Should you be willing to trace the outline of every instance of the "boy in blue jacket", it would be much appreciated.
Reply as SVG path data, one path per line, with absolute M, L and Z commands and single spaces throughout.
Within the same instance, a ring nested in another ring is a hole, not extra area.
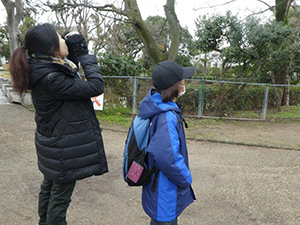
M 194 72 L 194 67 L 182 67 L 175 63 L 170 61 L 164 61 L 156 65 L 152 74 L 152 79 L 155 89 L 151 89 L 148 94 L 143 100 L 139 108 L 141 118 L 151 118 L 152 124 L 150 132 L 150 142 L 147 149 L 148 157 L 148 165 L 150 169 L 155 167 L 159 170 L 155 190 L 151 189 L 155 175 L 152 175 L 152 180 L 149 184 L 144 186 L 142 192 L 142 203 L 144 210 L 151 219 L 151 225 L 177 225 L 177 219 L 183 210 L 195 200 L 195 196 L 191 187 L 192 177 L 189 167 L 187 148 L 185 135 L 182 122 L 182 114 L 175 101 L 179 97 L 185 93 L 185 79 L 193 76 Z

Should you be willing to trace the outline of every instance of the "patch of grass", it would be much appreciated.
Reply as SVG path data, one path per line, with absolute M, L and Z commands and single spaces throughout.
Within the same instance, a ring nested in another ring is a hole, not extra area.
M 35 108 L 33 104 L 29 104 L 31 105 L 25 105 L 26 108 L 32 111 L 35 111 Z
M 242 124 L 238 121 L 233 121 L 233 124 L 238 125 Z
M 131 123 L 132 119 L 131 113 L 131 109 L 126 108 L 122 107 L 118 107 L 114 108 L 104 108 L 104 110 L 102 111 L 98 111 L 96 112 L 97 118 L 101 121 L 107 122 L 107 123 L 111 124 L 115 124 L 127 126 L 129 127 Z
M 1 77 L 8 78 L 10 79 L 11 77 L 10 73 L 8 71 L 4 70 L 5 71 L 1 71 L 0 74 Z
M 203 138 L 208 139 L 212 139 L 216 138 L 216 135 L 212 133 L 207 132 L 203 134 Z
M 282 107 L 282 111 L 281 112 L 271 111 L 268 113 L 268 117 L 274 119 L 299 119 L 300 117 L 300 105 L 296 105 L 298 106 L 294 106 Z
M 282 107 L 282 111 L 280 112 L 279 112 L 276 110 L 272 109 L 268 109 L 267 114 L 267 119 L 277 120 L 278 119 L 300 119 L 300 105 L 296 106 L 294 106 Z M 263 118 L 262 117 L 262 112 L 260 111 L 248 110 L 250 111 L 236 111 L 228 117 L 244 118 L 259 119 Z
M 131 108 L 117 107 L 115 108 L 106 108 L 102 111 L 96 112 L 97 116 L 100 121 L 108 122 L 109 124 L 113 124 L 122 125 L 128 127 L 131 125 L 132 118 L 132 114 Z M 248 123 L 237 121 L 225 121 L 221 119 L 204 119 L 184 117 L 190 128 L 200 128 L 204 125 L 211 125 L 213 124 L 218 125 L 222 125 L 225 123 L 231 123 L 240 126 L 263 126 L 263 122 L 258 122 Z M 286 123 L 290 123 L 291 121 L 280 121 L 280 119 L 300 119 L 300 105 L 298 106 L 283 107 L 281 112 L 277 112 L 270 110 L 267 113 L 267 119 L 275 120 L 274 122 Z M 229 116 L 240 118 L 254 118 L 259 119 L 263 117 L 259 114 L 253 111 L 239 111 L 235 112 L 235 116 L 231 115 Z M 300 121 L 292 121 L 294 123 L 300 123 Z
M 236 111 L 236 117 L 239 118 L 249 118 L 258 119 L 262 118 L 262 116 L 261 112 L 257 112 L 250 110 L 252 111 Z
M 97 118 L 101 121 L 106 122 L 110 124 L 122 125 L 123 126 L 129 127 L 131 124 L 133 118 L 131 108 L 117 107 L 114 108 L 106 108 L 105 107 L 103 111 L 96 111 Z M 204 125 L 207 124 L 220 124 L 220 125 L 224 124 L 224 121 L 220 119 L 201 119 L 189 118 L 185 118 L 187 123 L 189 127 L 194 128 L 199 128 Z
M 128 127 L 131 125 L 132 117 L 132 108 L 116 107 L 114 108 L 106 108 L 102 111 L 96 113 L 98 118 L 101 121 L 108 122 L 109 124 L 113 124 L 122 125 Z M 193 118 L 185 117 L 186 120 L 190 128 L 200 128 L 204 125 L 209 125 L 213 124 L 218 125 L 222 125 L 226 122 L 227 123 L 231 123 L 240 126 L 263 126 L 263 122 L 246 123 L 238 121 L 225 121 L 221 119 L 205 119 Z M 280 121 L 280 119 L 300 119 L 300 105 L 296 106 L 283 107 L 281 112 L 277 112 L 273 110 L 268 110 L 267 115 L 267 119 L 272 119 L 278 122 L 288 123 L 292 121 Z M 262 118 L 262 115 L 252 110 L 250 111 L 237 111 L 234 116 L 230 115 L 231 117 L 244 118 L 254 118 L 258 119 Z M 300 123 L 300 121 L 293 121 L 293 123 Z
M 194 128 L 201 128 L 202 125 L 209 124 L 220 124 L 220 125 L 224 123 L 225 122 L 220 119 L 203 119 L 189 118 L 185 118 L 187 123 L 189 127 Z
M 110 116 L 104 116 L 103 117 L 101 116 L 97 118 L 101 121 L 102 121 L 106 122 L 110 124 L 114 124 L 123 125 L 129 127 L 131 123 L 132 119 L 131 117 L 124 117 L 120 115 L 108 115 Z

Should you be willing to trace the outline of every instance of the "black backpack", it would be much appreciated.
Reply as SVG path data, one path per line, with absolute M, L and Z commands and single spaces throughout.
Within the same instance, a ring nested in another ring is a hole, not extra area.
M 129 129 L 125 143 L 125 146 L 123 156 L 123 177 L 125 182 L 130 186 L 143 186 L 149 184 L 151 180 L 153 173 L 155 174 L 151 189 L 154 191 L 155 190 L 159 171 L 156 167 L 149 169 L 146 164 L 147 160 L 147 154 L 146 150 L 148 146 L 150 139 L 150 127 L 152 126 L 151 119 L 144 119 L 139 116 L 135 116 Z M 178 124 L 183 122 L 187 126 L 187 125 L 184 119 L 180 119 L 178 114 L 174 111 L 172 112 L 176 115 L 179 122 Z
M 152 186 L 152 190 L 155 190 L 157 177 L 158 175 L 158 171 L 155 167 L 150 170 L 146 164 L 146 159 L 147 155 L 146 153 L 146 149 L 149 143 L 150 135 L 150 128 L 152 124 L 150 119 L 144 119 L 139 116 L 135 116 L 129 129 L 125 143 L 123 158 L 123 177 L 125 182 L 130 186 L 142 186 L 146 185 L 150 183 L 152 174 L 155 173 L 155 178 Z

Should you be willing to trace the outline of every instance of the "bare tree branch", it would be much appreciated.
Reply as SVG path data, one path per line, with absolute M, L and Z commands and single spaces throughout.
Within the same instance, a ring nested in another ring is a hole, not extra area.
M 56 4 L 44 3 L 40 0 L 38 1 L 42 3 L 41 4 L 50 8 L 49 12 L 50 11 L 57 10 L 63 10 L 81 8 L 88 8 L 94 10 L 98 14 L 103 17 L 126 23 L 134 23 L 127 20 L 123 17 L 126 17 L 127 16 L 125 11 L 120 8 L 115 7 L 113 4 L 108 4 L 101 6 L 96 6 L 92 4 L 84 3 L 75 3 L 77 2 L 71 3 L 61 3 Z M 114 13 L 118 15 L 122 16 L 122 18 L 118 18 L 117 16 L 113 16 L 106 14 L 103 13 L 105 12 L 110 13 Z
M 296 1 L 293 0 L 288 0 L 287 5 L 288 5 L 287 10 L 287 14 L 289 10 L 289 8 L 293 5 L 291 4 Z
M 116 13 L 123 16 L 126 16 L 125 12 L 123 10 L 116 7 L 112 4 L 108 4 L 101 6 L 97 6 L 90 4 L 83 3 L 79 3 L 71 4 L 73 3 L 49 4 L 47 3 L 43 5 L 45 5 L 51 8 L 56 9 L 76 8 L 80 7 L 93 9 L 97 11 L 104 11 Z
M 260 0 L 257 0 L 257 1 L 262 3 L 266 5 L 267 7 L 271 8 L 275 7 L 270 5 L 264 1 Z
M 203 9 L 212 8 L 226 5 L 236 1 L 237 0 L 231 0 L 227 2 L 224 2 L 226 3 L 216 5 L 203 7 L 197 8 L 192 9 L 195 11 L 197 11 Z
M 249 18 L 249 17 L 257 15 L 262 14 L 270 10 L 273 12 L 274 12 L 275 6 L 271 7 L 273 8 L 268 8 L 264 10 L 257 12 L 255 12 L 247 16 L 245 19 Z
M 236 1 L 237 0 L 232 0 L 228 1 L 222 4 L 215 5 L 202 7 L 198 8 L 194 8 L 194 12 L 195 11 L 203 9 L 218 7 L 230 4 Z M 265 2 L 266 1 L 260 0 L 255 0 L 266 5 L 268 8 L 259 12 L 252 14 L 250 15 L 254 15 L 261 14 L 269 10 L 274 11 L 275 7 L 276 6 L 272 6 Z M 294 0 L 289 0 L 292 1 Z

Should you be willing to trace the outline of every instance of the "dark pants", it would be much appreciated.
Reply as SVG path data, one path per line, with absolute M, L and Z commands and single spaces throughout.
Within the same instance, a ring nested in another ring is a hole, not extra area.
M 151 220 L 150 225 L 178 225 L 177 221 L 177 217 L 175 220 L 168 222 L 162 222 L 156 221 L 152 219 Z
M 39 225 L 67 225 L 66 219 L 66 215 L 67 209 L 71 201 L 71 197 L 75 186 L 75 181 L 70 183 L 64 184 L 57 183 L 53 181 L 44 179 L 41 185 L 41 190 L 39 194 L 38 213 L 40 218 Z

